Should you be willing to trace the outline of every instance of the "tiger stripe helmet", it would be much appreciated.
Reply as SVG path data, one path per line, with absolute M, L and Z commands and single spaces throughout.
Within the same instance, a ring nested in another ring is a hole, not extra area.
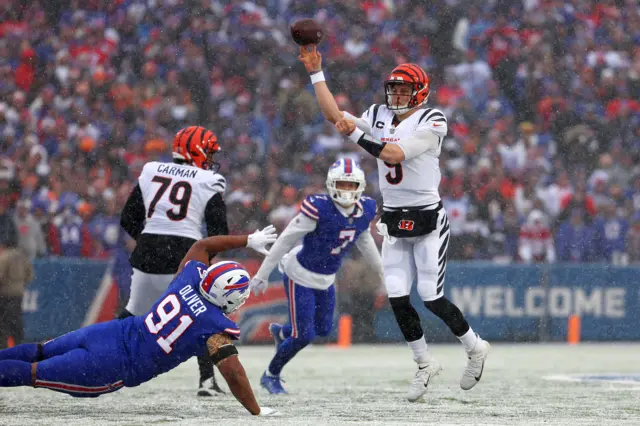
M 418 65 L 411 63 L 406 63 L 395 67 L 384 84 L 385 92 L 385 100 L 387 108 L 399 114 L 405 113 L 412 109 L 420 106 L 426 102 L 430 93 L 430 81 L 428 76 L 424 70 Z M 395 84 L 411 84 L 413 89 L 411 97 L 408 103 L 404 106 L 399 107 L 393 105 L 390 101 L 390 87 Z
M 213 162 L 213 154 L 221 150 L 216 136 L 212 131 L 200 126 L 191 126 L 182 129 L 175 135 L 173 143 L 173 159 L 179 161 L 186 163 L 205 170 L 210 170 L 217 164 Z

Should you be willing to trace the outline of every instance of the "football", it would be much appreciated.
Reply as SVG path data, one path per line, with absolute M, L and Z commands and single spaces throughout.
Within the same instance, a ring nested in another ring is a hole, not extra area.
M 298 45 L 302 46 L 314 44 L 318 44 L 323 38 L 323 32 L 319 24 L 312 19 L 307 18 L 298 20 L 291 25 L 291 34 L 293 39 Z

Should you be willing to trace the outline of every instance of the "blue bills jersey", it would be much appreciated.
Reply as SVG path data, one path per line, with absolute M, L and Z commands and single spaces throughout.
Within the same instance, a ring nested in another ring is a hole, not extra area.
M 361 196 L 352 214 L 346 217 L 340 212 L 328 195 L 309 195 L 301 205 L 301 213 L 318 222 L 314 231 L 304 235 L 302 249 L 297 253 L 296 258 L 300 265 L 311 272 L 328 275 L 335 274 L 340 267 L 344 256 L 358 238 L 360 234 L 368 229 L 370 223 L 376 215 L 377 208 L 375 200 L 365 196 Z
M 236 340 L 240 334 L 239 327 L 216 306 L 202 298 L 199 289 L 199 283 L 207 268 L 205 264 L 191 260 L 174 279 L 166 291 L 153 306 L 147 314 L 133 319 L 124 335 L 125 342 L 132 365 L 128 366 L 131 372 L 125 386 L 135 386 L 172 369 L 192 357 L 207 354 L 207 341 L 212 335 L 225 333 Z

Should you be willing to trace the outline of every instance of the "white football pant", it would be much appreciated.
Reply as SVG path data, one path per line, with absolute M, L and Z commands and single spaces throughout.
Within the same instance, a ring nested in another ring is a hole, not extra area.
M 136 316 L 142 315 L 146 313 L 167 289 L 175 274 L 151 274 L 145 273 L 137 269 L 133 268 L 129 301 L 126 306 L 126 310 L 130 313 Z
M 412 287 L 413 282 L 417 280 L 417 289 L 422 301 L 434 301 L 443 295 L 446 264 L 446 255 L 450 236 L 449 223 L 445 209 L 441 208 L 438 214 L 436 230 L 424 236 L 408 238 L 396 238 L 393 244 L 389 243 L 389 238 L 385 238 L 382 247 L 382 257 L 385 286 L 389 297 L 400 297 L 409 295 Z

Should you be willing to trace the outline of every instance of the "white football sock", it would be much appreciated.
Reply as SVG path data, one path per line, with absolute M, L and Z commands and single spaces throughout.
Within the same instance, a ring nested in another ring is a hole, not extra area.
M 413 358 L 416 363 L 421 364 L 428 362 L 428 353 L 427 344 L 423 335 L 420 339 L 411 342 L 407 342 L 413 353 Z
M 473 331 L 471 327 L 470 327 L 467 333 L 466 332 L 463 336 L 459 336 L 458 338 L 461 342 L 465 348 L 467 352 L 469 352 L 473 350 L 478 340 L 478 338 L 474 331 Z

